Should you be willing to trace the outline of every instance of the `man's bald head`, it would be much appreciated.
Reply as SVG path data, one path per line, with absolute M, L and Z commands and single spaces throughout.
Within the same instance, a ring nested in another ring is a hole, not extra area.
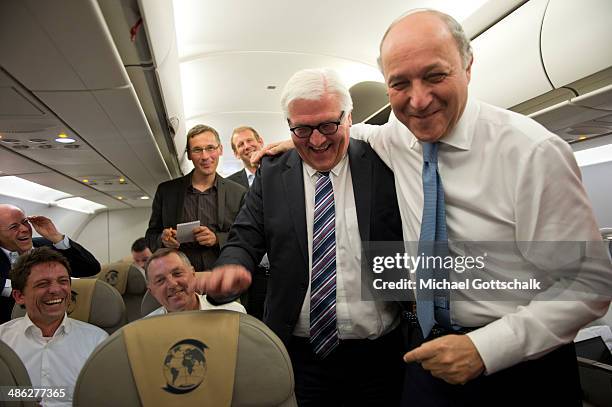
M 0 204 L 0 246 L 7 250 L 22 253 L 28 251 L 32 248 L 32 228 L 23 210 L 16 206 L 8 204 Z
M 439 18 L 444 24 L 449 33 L 453 38 L 461 57 L 464 68 L 468 66 L 473 57 L 470 41 L 462 27 L 454 18 L 449 15 L 436 10 L 428 9 L 413 9 L 405 13 L 394 21 L 387 29 L 381 40 L 379 47 L 379 56 L 377 60 L 380 70 L 384 73 L 381 59 L 382 49 L 384 43 L 390 31 L 399 23 L 403 21 L 410 16 L 413 16 L 417 14 L 426 14 L 430 16 Z

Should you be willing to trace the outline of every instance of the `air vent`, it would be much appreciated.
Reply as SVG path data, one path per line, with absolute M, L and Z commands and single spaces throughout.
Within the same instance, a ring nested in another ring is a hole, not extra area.
M 38 148 L 41 149 L 52 149 L 53 147 L 52 145 L 44 144 L 43 145 L 39 145 Z
M 20 140 L 16 139 L 8 138 L 3 138 L 1 141 L 4 143 L 20 143 Z
M 30 146 L 26 145 L 15 145 L 14 144 L 13 149 L 18 150 L 25 150 L 30 148 Z
M 69 149 L 78 149 L 82 146 L 81 145 L 75 144 L 67 144 L 63 146 L 64 148 Z
M 44 143 L 48 141 L 48 140 L 40 138 L 34 138 L 27 140 L 31 143 Z

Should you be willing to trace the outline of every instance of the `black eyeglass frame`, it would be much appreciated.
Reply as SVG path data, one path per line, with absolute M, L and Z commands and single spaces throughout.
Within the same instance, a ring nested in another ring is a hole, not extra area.
M 302 139 L 309 138 L 312 134 L 315 129 L 320 133 L 324 135 L 331 135 L 336 134 L 344 116 L 345 111 L 341 111 L 340 116 L 337 121 L 331 121 L 320 123 L 316 126 L 306 125 L 302 125 L 288 128 L 296 137 Z M 295 131 L 299 129 L 310 129 L 309 133 L 306 135 L 298 135 Z M 332 131 L 322 131 L 322 127 L 327 125 L 335 125 L 335 129 Z M 289 125 L 291 125 L 290 121 L 291 120 L 287 119 Z

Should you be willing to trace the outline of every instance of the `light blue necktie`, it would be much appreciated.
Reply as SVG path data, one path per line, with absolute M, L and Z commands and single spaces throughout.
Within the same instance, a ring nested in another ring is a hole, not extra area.
M 323 358 L 330 354 L 339 344 L 339 339 L 337 329 L 336 302 L 336 249 L 335 226 L 335 208 L 332 184 L 328 173 L 320 173 L 316 182 L 312 248 L 311 294 L 310 303 L 310 341 L 316 354 Z
M 423 165 L 422 176 L 424 199 L 418 254 L 422 256 L 439 256 L 443 257 L 449 255 L 445 212 L 444 193 L 442 183 L 439 175 L 437 161 L 438 143 L 422 143 L 423 155 Z M 449 291 L 433 291 L 417 289 L 417 315 L 424 339 L 428 336 L 436 321 L 443 327 L 450 329 Z M 436 270 L 432 268 L 420 267 L 417 271 L 417 281 L 423 280 L 448 278 L 448 270 Z

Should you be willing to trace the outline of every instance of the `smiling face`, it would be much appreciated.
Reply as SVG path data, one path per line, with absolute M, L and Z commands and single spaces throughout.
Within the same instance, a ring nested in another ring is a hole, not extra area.
M 450 133 L 462 115 L 467 101 L 468 88 L 471 72 L 471 59 L 465 68 L 457 45 L 446 25 L 438 16 L 425 12 L 408 15 L 390 29 L 381 48 L 381 60 L 389 95 L 389 99 L 395 115 L 421 141 L 434 142 Z
M 299 138 L 292 133 L 292 137 L 295 147 L 303 161 L 318 171 L 329 171 L 343 158 L 348 150 L 351 121 L 351 114 L 343 117 L 336 133 L 331 135 L 324 135 L 315 129 L 309 137 Z M 304 125 L 311 126 L 317 126 L 322 123 L 331 122 L 337 122 L 342 113 L 339 98 L 335 95 L 327 93 L 319 100 L 296 99 L 289 104 L 289 124 L 291 128 Z
M 169 312 L 173 312 L 199 309 L 199 303 L 195 292 L 189 292 L 189 287 L 194 285 L 195 273 L 193 267 L 189 267 L 182 261 L 178 255 L 173 252 L 165 256 L 153 259 L 149 264 L 146 271 L 147 279 L 147 287 L 155 299 Z
M 62 264 L 55 262 L 46 262 L 37 264 L 32 267 L 23 290 L 14 289 L 13 294 L 16 303 L 25 305 L 26 311 L 31 321 L 39 327 L 46 327 L 55 324 L 59 325 L 67 309 L 71 296 L 71 282 L 68 271 Z
M 18 251 L 20 254 L 30 250 L 32 247 L 32 228 L 23 211 L 16 207 L 9 205 L 0 205 L 0 246 L 10 251 Z
M 188 139 L 188 157 L 192 162 L 197 172 L 201 175 L 206 176 L 211 176 L 215 174 L 219 161 L 219 157 L 222 155 L 223 149 L 222 145 L 217 141 L 215 135 L 209 131 L 205 131 Z M 205 151 L 209 149 L 212 151 Z
M 254 133 L 249 128 L 232 134 L 231 143 L 234 150 L 235 157 L 241 160 L 245 166 L 250 166 L 250 158 L 253 153 L 262 149 L 263 147 L 263 141 L 260 137 L 259 140 Z

